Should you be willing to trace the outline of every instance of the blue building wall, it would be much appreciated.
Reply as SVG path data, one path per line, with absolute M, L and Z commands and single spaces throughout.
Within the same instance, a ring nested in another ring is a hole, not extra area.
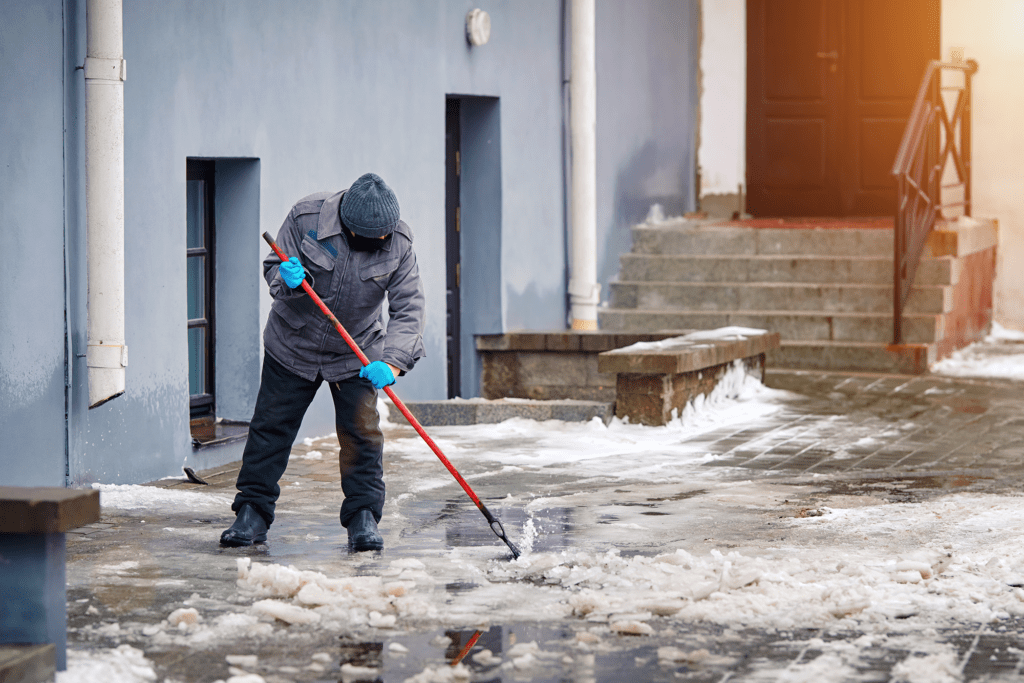
M 34 227 L 16 234 L 44 286 L 19 281 L 5 267 L 1 286 L 12 295 L 0 299 L 0 344 L 17 350 L 0 365 L 0 427 L 23 426 L 23 437 L 0 444 L 10 483 L 63 482 L 65 434 L 69 483 L 145 481 L 179 472 L 184 463 L 200 469 L 239 458 L 238 448 L 192 450 L 188 424 L 188 359 L 186 342 L 185 159 L 211 158 L 243 187 L 227 238 L 218 232 L 218 253 L 238 253 L 218 293 L 218 307 L 231 306 L 229 349 L 239 349 L 233 410 L 246 411 L 245 391 L 255 389 L 260 331 L 271 303 L 260 273 L 264 229 L 275 235 L 292 202 L 314 191 L 344 189 L 362 172 L 377 171 L 396 189 L 404 218 L 413 228 L 427 299 L 426 357 L 396 388 L 408 400 L 445 397 L 444 109 L 446 95 L 483 97 L 477 163 L 489 173 L 481 186 L 499 207 L 484 208 L 463 258 L 497 253 L 498 285 L 466 317 L 505 329 L 564 329 L 566 318 L 563 63 L 564 4 L 556 0 L 457 1 L 376 0 L 372 2 L 200 0 L 163 3 L 125 0 L 125 181 L 127 394 L 89 411 L 85 368 L 86 294 L 82 72 L 74 69 L 84 61 L 84 0 L 37 0 L 0 6 L 0 67 L 16 75 L 26 50 L 37 56 L 23 82 L 0 80 L 0 138 L 17 140 L 0 166 L 0 203 L 6 242 L 14 224 Z M 628 249 L 628 223 L 643 215 L 651 198 L 687 209 L 692 199 L 695 74 L 690 37 L 695 2 L 604 0 L 598 2 L 599 138 L 599 262 L 603 284 L 616 275 L 618 254 Z M 491 13 L 492 38 L 485 46 L 469 47 L 464 36 L 465 13 L 475 5 Z M 300 437 L 334 431 L 327 392 L 310 408 Z M 43 449 L 47 458 L 21 461 L 17 453 Z M 65 431 L 64 369 L 71 378 Z M 68 301 L 68 352 L 64 340 L 64 299 Z M 488 163 L 488 145 L 495 146 L 500 163 Z M 31 316 L 31 328 L 10 324 Z
M 602 301 L 608 301 L 608 284 L 619 272 L 619 256 L 632 248 L 631 226 L 643 220 L 654 202 L 663 205 L 666 215 L 680 215 L 695 208 L 696 130 L 699 101 L 697 74 L 699 63 L 699 7 L 697 1 L 652 0 L 639 3 L 631 0 L 597 0 L 597 100 L 598 276 L 602 284 Z
M 60 486 L 64 484 L 65 450 L 65 352 L 64 311 L 65 307 L 63 127 L 64 111 L 63 11 L 60 0 L 37 0 L 4 4 L 0 12 L 0 134 L 0 230 L 2 248 L 0 272 L 0 444 L 0 484 L 15 484 Z

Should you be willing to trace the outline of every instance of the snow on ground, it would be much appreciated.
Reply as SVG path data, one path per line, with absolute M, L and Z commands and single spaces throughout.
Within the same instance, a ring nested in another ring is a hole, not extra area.
M 222 495 L 160 488 L 151 486 L 135 485 L 93 484 L 92 488 L 100 491 L 100 503 L 102 508 L 125 510 L 134 510 L 175 506 L 184 509 L 223 510 L 230 507 L 233 498 Z
M 337 633 L 396 632 L 434 626 L 478 628 L 494 623 L 569 621 L 599 640 L 629 633 L 639 638 L 670 636 L 696 622 L 779 631 L 807 628 L 864 634 L 857 639 L 807 644 L 823 654 L 772 673 L 782 680 L 821 680 L 823 671 L 851 672 L 869 649 L 904 641 L 910 655 L 893 669 L 894 680 L 960 681 L 953 650 L 935 640 L 936 630 L 969 623 L 997 626 L 1002 619 L 1024 616 L 1024 496 L 957 494 L 915 503 L 872 503 L 850 508 L 822 508 L 816 517 L 779 519 L 774 528 L 786 532 L 784 540 L 751 533 L 742 549 L 666 546 L 659 526 L 630 525 L 633 541 L 656 550 L 634 555 L 576 547 L 560 552 L 533 552 L 534 519 L 512 535 L 525 551 L 518 560 L 495 559 L 494 548 L 440 547 L 435 554 L 393 560 L 373 576 L 360 576 L 358 563 L 315 572 L 244 557 L 238 561 L 237 594 L 227 603 L 211 607 L 211 600 L 198 595 L 156 625 L 107 624 L 82 629 L 162 646 L 217 647 L 239 639 L 284 638 L 319 629 Z M 431 428 L 431 434 L 450 458 L 482 463 L 473 477 L 532 468 L 611 480 L 631 478 L 650 486 L 686 487 L 699 477 L 735 491 L 737 505 L 771 505 L 720 474 L 724 468 L 701 467 L 709 457 L 700 445 L 700 435 L 724 426 L 754 427 L 784 410 L 789 394 L 766 388 L 736 366 L 710 397 L 696 401 L 664 428 L 596 420 L 584 424 L 514 419 L 495 425 Z M 103 680 L 139 683 L 155 679 L 142 652 L 124 645 L 114 650 L 69 653 L 69 670 L 58 675 L 57 683 Z M 159 514 L 162 510 L 230 507 L 228 496 L 150 487 L 100 485 L 103 506 Z M 435 457 L 417 437 L 388 440 L 394 456 L 415 465 Z M 398 499 L 451 483 L 445 476 L 422 477 L 423 468 L 414 466 L 415 480 Z M 441 588 L 455 574 L 471 587 L 454 595 Z M 531 513 L 555 503 L 556 494 L 530 503 Z M 576 495 L 571 486 L 563 489 L 564 497 Z
M 993 323 L 992 332 L 981 342 L 975 343 L 953 353 L 950 357 L 938 362 L 931 367 L 932 373 L 950 376 L 998 378 L 1017 380 L 1024 380 L 1024 332 L 1006 329 L 997 323 Z
M 646 351 L 666 351 L 705 346 L 697 343 L 703 341 L 734 341 L 767 334 L 767 330 L 734 326 L 728 326 L 715 329 L 698 331 L 679 336 L 651 342 L 639 342 L 609 352 L 614 354 L 631 353 Z
M 506 467 L 544 467 L 547 471 L 568 470 L 575 474 L 627 478 L 641 476 L 661 479 L 683 470 L 693 473 L 694 467 L 706 461 L 706 451 L 692 440 L 702 434 L 729 425 L 749 426 L 782 410 L 791 393 L 766 387 L 756 378 L 746 373 L 738 361 L 727 371 L 710 395 L 697 397 L 665 427 L 638 426 L 614 417 L 608 426 L 597 417 L 586 424 L 553 420 L 539 422 L 518 417 L 500 423 L 452 427 L 430 427 L 430 435 L 453 462 L 462 457 L 476 461 L 487 460 L 499 462 Z M 388 447 L 401 452 L 404 457 L 429 461 L 437 458 L 419 436 L 391 440 Z M 385 427 L 398 426 L 389 421 L 387 404 L 379 404 Z M 447 479 L 440 478 L 435 482 L 421 482 L 425 485 L 449 483 Z

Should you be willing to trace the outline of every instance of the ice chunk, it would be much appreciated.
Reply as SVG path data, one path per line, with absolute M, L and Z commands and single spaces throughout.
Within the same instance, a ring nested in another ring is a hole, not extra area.
M 932 577 L 932 568 L 931 564 L 927 562 L 908 560 L 904 560 L 897 563 L 896 568 L 897 572 L 919 572 L 921 579 L 928 579 Z
M 258 655 L 226 655 L 225 659 L 230 665 L 242 668 L 253 669 L 258 666 Z
M 491 650 L 485 649 L 472 655 L 472 660 L 481 666 L 488 667 L 496 666 L 502 662 L 502 658 L 494 655 Z
M 664 598 L 659 600 L 643 603 L 642 607 L 655 615 L 662 616 L 670 616 L 675 614 L 681 610 L 686 604 L 685 600 L 668 598 Z
M 247 673 L 240 675 L 234 675 L 228 678 L 225 683 L 266 683 L 264 678 L 257 674 Z
M 626 621 L 617 621 L 609 624 L 609 628 L 613 631 L 624 634 L 633 635 L 653 635 L 654 629 L 649 625 L 640 621 L 630 620 Z
M 168 622 L 173 626 L 181 628 L 181 625 L 189 626 L 197 624 L 201 618 L 198 612 L 195 608 L 180 608 L 173 611 L 167 618 Z
M 397 620 L 396 615 L 382 615 L 380 612 L 374 611 L 369 612 L 369 625 L 374 628 L 394 628 Z
M 379 669 L 375 668 L 358 666 L 348 663 L 344 663 L 341 667 L 341 675 L 343 683 L 352 683 L 358 681 L 376 681 L 380 675 Z
M 540 649 L 535 640 L 530 642 L 516 643 L 507 652 L 508 656 L 513 658 L 528 654 L 534 654 L 538 653 Z
M 319 622 L 321 618 L 320 614 L 311 610 L 296 605 L 273 599 L 266 599 L 254 603 L 252 607 L 257 614 L 269 616 L 285 622 L 291 625 L 300 624 L 310 624 Z
M 597 593 L 589 591 L 586 591 L 571 595 L 568 601 L 574 615 L 581 616 L 585 616 L 594 612 L 607 608 L 608 601 Z
M 671 646 L 666 646 L 657 648 L 659 664 L 668 665 L 679 663 L 698 663 L 706 661 L 711 657 L 710 652 L 706 649 L 701 649 L 693 651 L 683 650 L 679 648 Z

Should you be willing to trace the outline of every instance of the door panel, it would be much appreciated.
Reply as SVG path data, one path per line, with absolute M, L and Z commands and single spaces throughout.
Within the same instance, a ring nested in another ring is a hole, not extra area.
M 763 90 L 765 99 L 770 102 L 792 100 L 823 103 L 827 97 L 824 76 L 819 63 L 815 58 L 817 51 L 827 49 L 828 20 L 825 0 L 773 0 L 763 4 L 764 29 L 759 38 L 763 41 L 766 59 L 763 65 L 771 67 L 763 70 L 764 85 Z
M 748 0 L 748 118 L 747 127 L 748 161 L 748 211 L 757 215 L 787 215 L 828 214 L 836 211 L 838 200 L 835 172 L 838 140 L 838 91 L 829 70 L 831 60 L 818 56 L 829 52 L 837 29 L 836 0 Z
M 914 99 L 928 61 L 939 57 L 938 0 L 848 0 L 844 3 L 845 51 L 851 68 L 841 70 L 845 83 L 843 105 L 845 134 L 840 178 L 842 207 L 844 215 L 893 215 L 896 208 L 896 183 L 890 172 Z
M 895 210 L 895 182 L 889 174 L 916 91 L 928 60 L 939 57 L 939 0 L 748 0 L 747 148 L 748 211 L 756 216 L 808 216 L 891 215 Z

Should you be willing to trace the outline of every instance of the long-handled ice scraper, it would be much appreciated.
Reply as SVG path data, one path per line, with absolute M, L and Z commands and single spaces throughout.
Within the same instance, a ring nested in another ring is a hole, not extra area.
M 415 417 L 393 391 L 389 385 L 383 390 L 452 475 L 484 516 L 492 530 L 511 550 L 514 558 L 518 558 L 521 553 L 508 537 L 500 521 L 491 513 L 425 430 Z M 364 366 L 371 362 L 334 315 L 304 279 L 301 283 L 302 288 L 328 318 Z M 269 233 L 265 232 L 263 237 L 283 263 L 289 258 L 279 247 Z

